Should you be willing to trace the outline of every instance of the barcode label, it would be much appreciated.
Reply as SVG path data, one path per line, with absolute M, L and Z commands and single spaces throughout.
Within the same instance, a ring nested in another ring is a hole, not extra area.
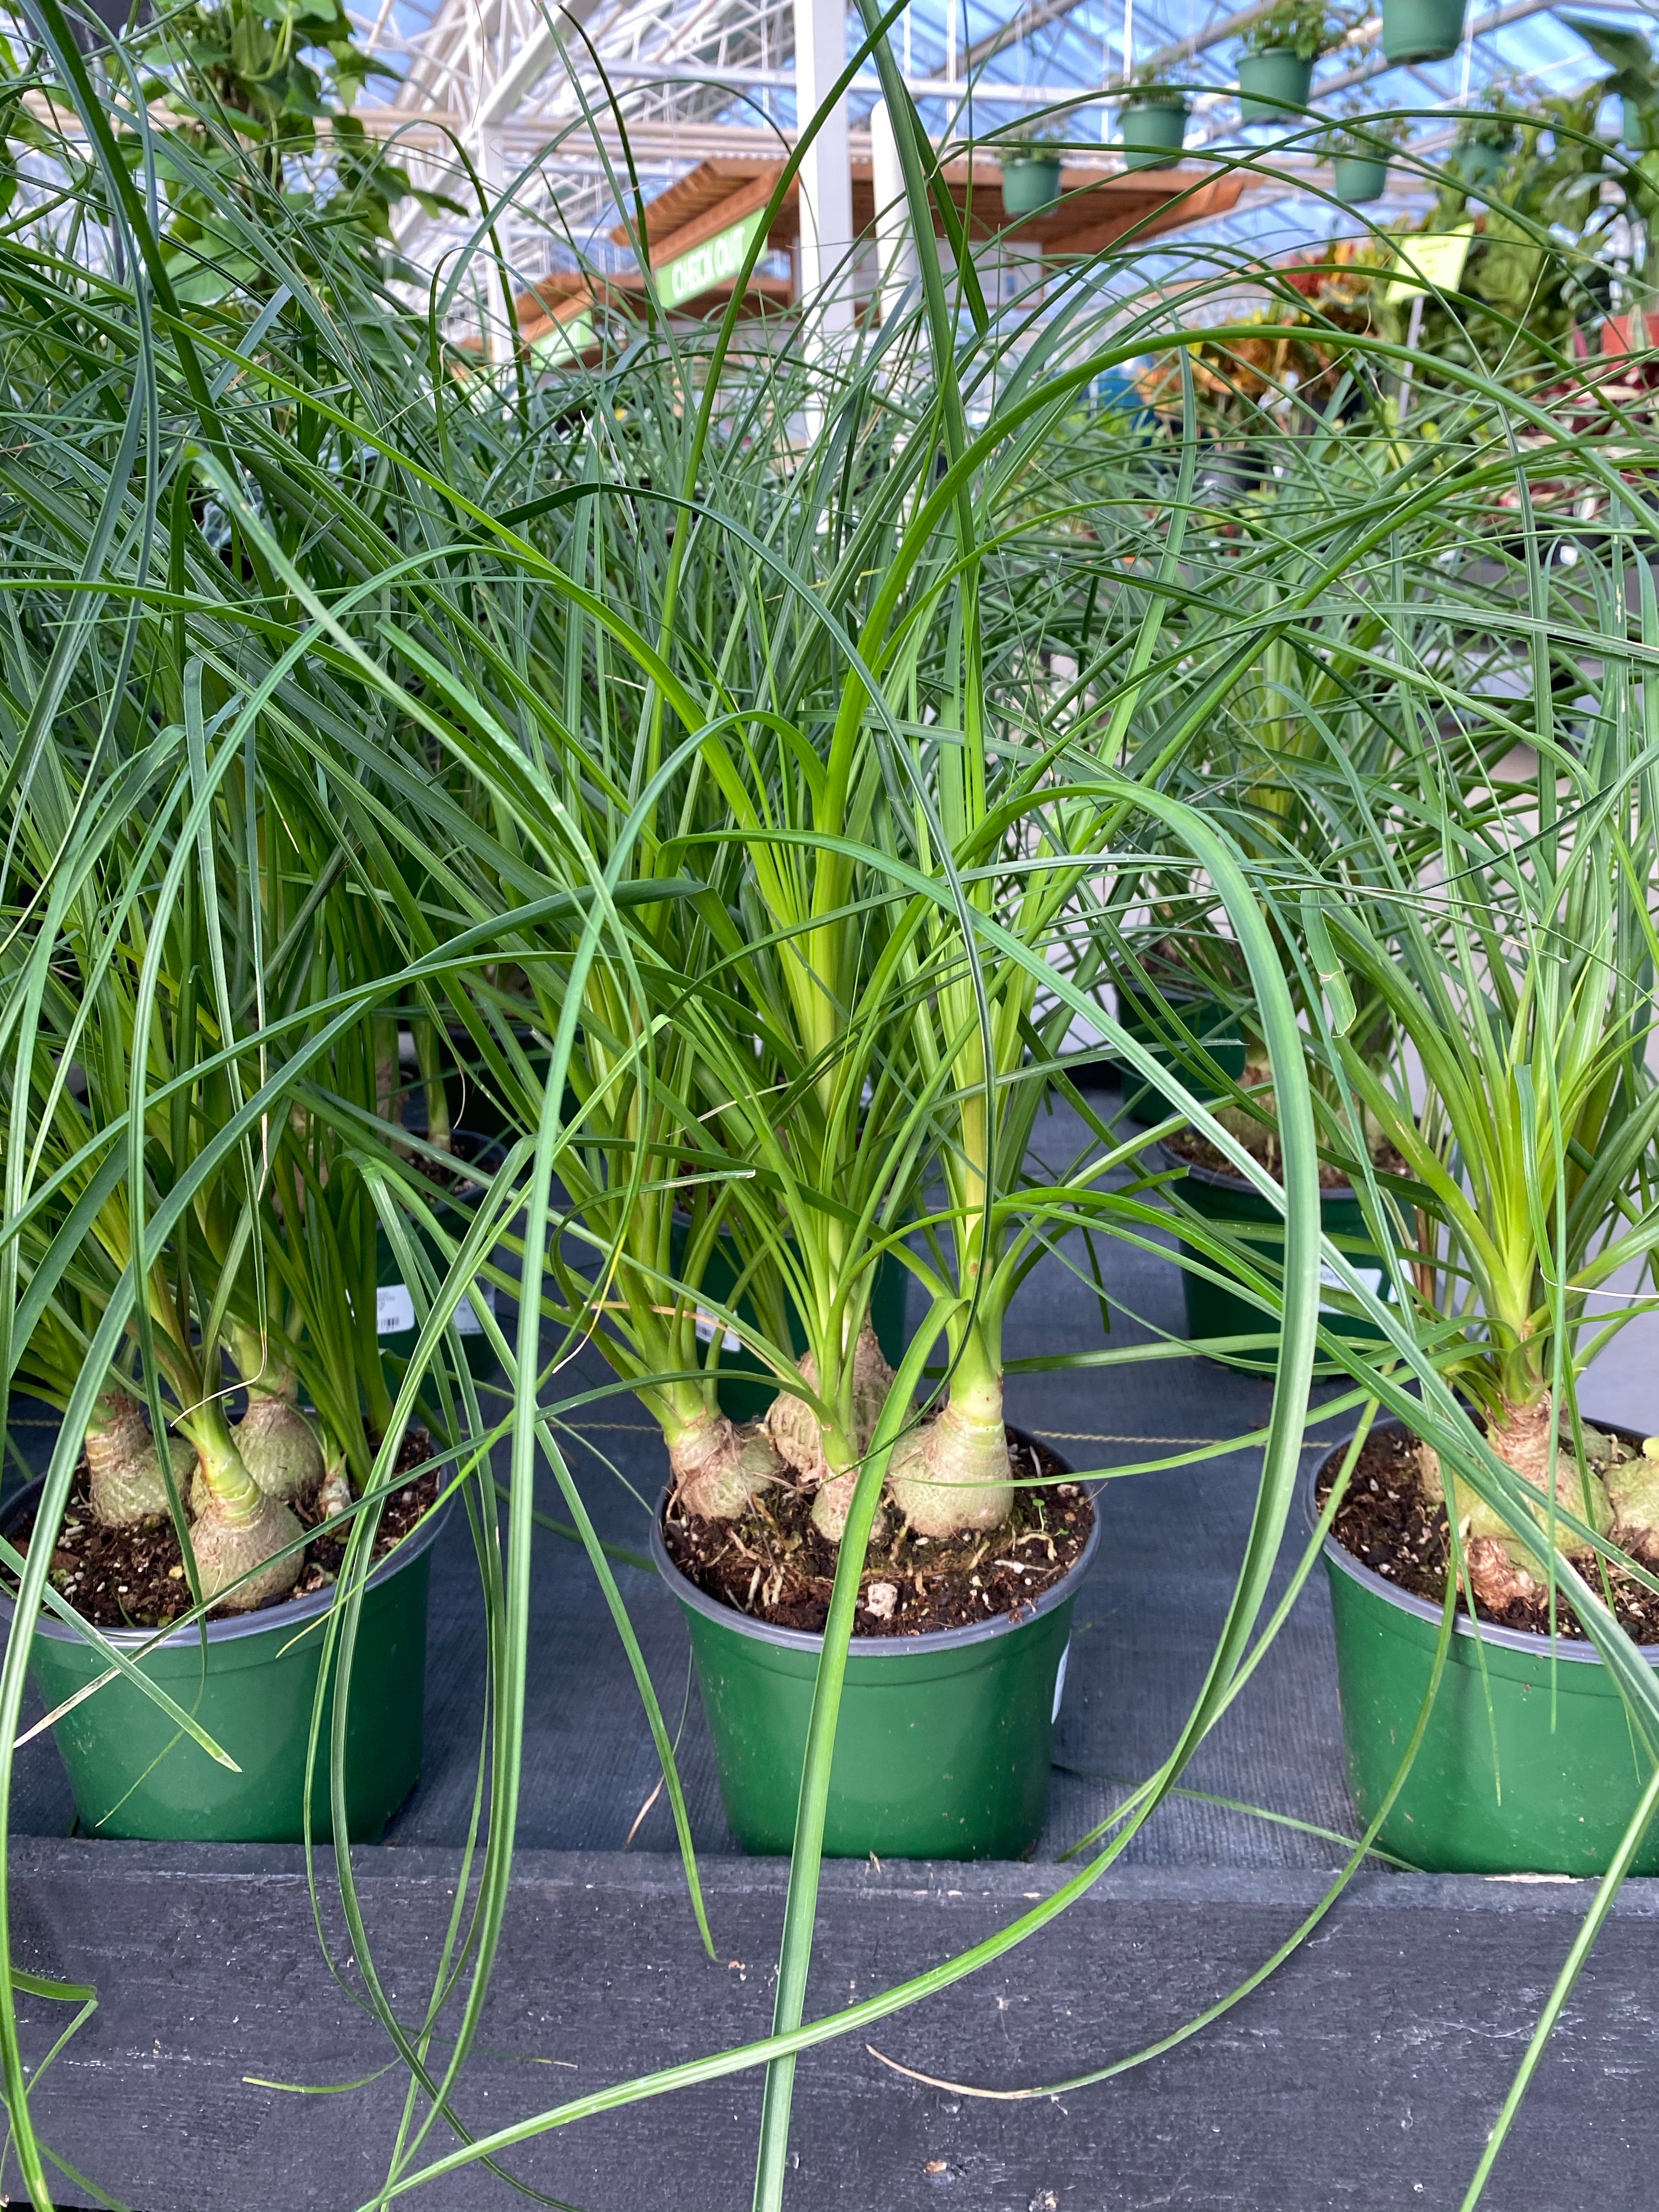
M 704 1343 L 713 1343 L 717 1325 L 714 1316 L 700 1309 L 696 1316 L 695 1327 L 696 1335 Z M 732 1352 L 741 1350 L 741 1339 L 729 1328 L 725 1328 L 722 1334 L 721 1348 L 723 1352 Z
M 377 1291 L 377 1336 L 397 1334 L 414 1330 L 416 1325 L 415 1306 L 410 1291 L 405 1284 L 380 1285 Z M 464 1295 L 456 1309 L 455 1325 L 459 1334 L 464 1336 L 483 1334 L 483 1325 L 471 1294 Z M 483 1308 L 493 1314 L 497 1310 L 495 1285 L 486 1285 L 479 1294 Z

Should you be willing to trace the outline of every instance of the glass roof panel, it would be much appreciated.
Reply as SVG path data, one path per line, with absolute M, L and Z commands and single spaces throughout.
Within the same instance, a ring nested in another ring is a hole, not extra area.
M 404 78 L 369 96 L 392 110 L 380 120 L 405 134 L 399 155 L 431 182 L 446 161 L 441 131 L 456 132 L 481 171 L 516 203 L 507 225 L 511 255 L 532 278 L 587 252 L 615 255 L 604 236 L 617 217 L 619 141 L 599 70 L 609 74 L 647 198 L 714 154 L 775 157 L 794 121 L 793 0 L 577 0 L 557 21 L 582 20 L 556 41 L 542 0 L 381 0 L 377 10 L 356 16 L 365 41 Z M 1273 144 L 1273 131 L 1240 132 L 1236 92 L 1240 40 L 1215 35 L 1239 10 L 1222 0 L 1030 0 L 1013 18 L 986 0 L 915 0 L 891 37 L 896 55 L 934 137 L 984 137 L 1043 112 L 1076 151 L 1110 143 L 1127 70 L 1190 40 L 1177 74 L 1197 92 L 1188 148 Z M 1459 112 L 1495 84 L 1546 93 L 1571 93 L 1605 71 L 1555 9 L 1518 0 L 1485 7 L 1474 0 L 1464 46 L 1446 63 L 1389 70 L 1380 53 L 1374 16 L 1318 65 L 1314 105 L 1337 95 L 1377 112 L 1421 111 L 1413 143 L 1425 153 L 1448 143 Z M 1304 241 L 1356 224 L 1281 179 L 1253 186 L 1237 211 L 1210 227 L 1218 242 L 1267 252 L 1292 231 Z M 404 246 L 418 260 L 439 252 L 455 224 L 416 213 L 405 218 Z M 873 67 L 861 73 L 848 102 L 855 140 L 878 94 Z M 1585 9 L 1601 20 L 1647 25 L 1645 9 L 1599 4 Z M 1391 214 L 1425 195 L 1397 171 L 1387 208 Z M 857 15 L 848 12 L 849 52 L 859 35 Z

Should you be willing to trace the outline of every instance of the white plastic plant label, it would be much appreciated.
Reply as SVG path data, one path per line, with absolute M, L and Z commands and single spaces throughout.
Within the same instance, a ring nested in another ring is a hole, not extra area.
M 1355 1264 L 1353 1273 L 1359 1283 L 1380 1300 L 1386 1303 L 1391 1298 L 1392 1285 L 1383 1267 Z M 1346 1291 L 1348 1285 L 1329 1263 L 1322 1263 L 1320 1273 L 1322 1288 Z M 1343 1310 L 1332 1301 L 1322 1300 L 1319 1310 L 1322 1313 L 1336 1313 Z
M 1056 1674 L 1051 1714 L 1051 1725 L 1057 1721 L 1061 1706 L 1066 1679 L 1070 1644 L 1069 1640 L 1061 1653 Z
M 398 1334 L 413 1330 L 417 1324 L 411 1291 L 404 1283 L 380 1285 L 377 1291 L 377 1335 Z M 483 1334 L 483 1325 L 471 1293 L 463 1297 L 456 1308 L 455 1322 L 458 1333 L 464 1337 Z M 496 1310 L 495 1285 L 485 1285 L 481 1293 L 483 1306 L 492 1314 Z
M 714 1316 L 700 1309 L 695 1319 L 695 1331 L 698 1339 L 704 1343 L 713 1343 L 717 1325 Z M 734 1352 L 742 1350 L 741 1340 L 732 1329 L 725 1328 L 722 1334 L 721 1350 L 726 1352 Z

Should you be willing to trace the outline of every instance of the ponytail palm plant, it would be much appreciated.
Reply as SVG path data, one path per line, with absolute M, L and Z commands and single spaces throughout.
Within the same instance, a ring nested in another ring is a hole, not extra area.
M 375 1149 L 380 944 L 356 927 L 334 829 L 242 696 L 247 670 L 220 563 L 182 497 L 173 501 L 161 558 L 176 586 L 170 609 L 134 592 L 114 641 L 143 684 L 101 661 L 111 640 L 94 617 L 52 628 L 37 605 L 11 628 L 4 678 L 5 920 L 0 1039 L 8 1310 L 0 1389 L 27 1387 L 65 1411 L 94 1391 L 84 1436 L 94 1513 L 112 1525 L 170 1513 L 204 1601 L 245 1609 L 290 1589 L 301 1571 L 303 1534 L 292 1502 L 335 1468 L 337 1501 L 368 1474 L 363 1421 L 381 1434 L 392 1416 L 375 1339 L 374 1216 L 346 1158 Z M 35 530 L 33 575 L 72 577 L 131 521 L 127 469 L 112 468 L 102 514 L 76 512 L 88 474 L 68 433 L 40 442 L 32 494 L 58 524 L 57 543 Z M 307 1098 L 276 1091 L 287 1059 L 332 1022 L 332 1059 L 310 1071 Z M 257 1092 L 271 1101 L 233 1146 L 224 1140 Z M 94 415 L 72 434 L 119 444 Z M 354 1084 L 360 1124 L 339 1135 Z M 247 1410 L 234 1422 L 229 1399 L 240 1386 Z M 27 352 L 13 353 L 15 395 Z
M 182 1522 L 182 1469 L 166 1438 L 169 1424 L 192 1449 L 198 1508 L 190 1541 L 204 1595 L 246 1607 L 290 1587 L 299 1572 L 301 1530 L 286 1499 L 313 1469 L 289 1407 L 283 1363 L 247 1352 L 261 1256 L 259 1165 L 250 1144 L 203 1182 L 169 1237 L 152 1247 L 146 1216 L 191 1170 L 244 1096 L 240 1068 L 221 1048 L 234 1022 L 215 837 L 179 839 L 193 781 L 185 746 L 158 748 L 96 791 L 74 792 L 62 718 L 55 747 L 18 766 L 11 824 L 15 869 L 5 1021 L 5 1139 L 11 1255 L 21 1295 L 7 1369 L 50 1402 L 67 1407 L 125 1278 L 131 1282 L 130 1317 L 103 1374 L 86 1438 L 94 1512 L 112 1523 L 170 1511 Z M 220 1353 L 236 1332 L 255 1383 L 283 1375 L 256 1419 L 250 1467 L 227 1413 Z M 153 1433 L 138 1409 L 149 1399 Z
M 1643 568 L 1639 613 L 1627 623 L 1620 582 L 1632 523 L 1616 513 L 1597 559 L 1583 562 L 1570 586 L 1533 569 L 1534 600 L 1549 599 L 1528 647 L 1534 682 L 1508 733 L 1532 742 L 1472 791 L 1453 743 L 1425 749 L 1414 800 L 1439 831 L 1434 865 L 1328 917 L 1334 945 L 1358 984 L 1382 1003 L 1411 1056 L 1385 1074 L 1340 1036 L 1332 1041 L 1343 1079 L 1407 1165 L 1417 1194 L 1416 1219 L 1399 1218 L 1402 1242 L 1419 1253 L 1409 1284 L 1439 1370 L 1479 1413 L 1492 1450 L 1527 1487 L 1515 1492 L 1539 1533 L 1466 1486 L 1458 1492 L 1470 1586 L 1492 1607 L 1540 1590 L 1553 1547 L 1585 1558 L 1610 1529 L 1629 1551 L 1659 1557 L 1659 1484 L 1654 1462 L 1590 1427 L 1579 1414 L 1579 1380 L 1595 1354 L 1637 1317 L 1657 1308 L 1654 1163 L 1659 1090 L 1650 1065 L 1658 934 L 1652 897 L 1659 867 L 1651 771 L 1659 731 L 1644 702 L 1641 660 L 1659 639 L 1659 611 Z M 1553 704 L 1553 660 L 1585 688 L 1570 717 Z M 1437 1489 L 1443 1455 L 1425 1446 L 1425 1480 Z
M 86 1239 L 127 1250 L 88 1202 L 70 1220 L 74 1145 L 102 1170 L 100 1134 L 64 1128 L 62 1233 L 49 1236 L 59 1187 L 23 1177 L 6 1224 L 39 1304 L 84 1346 L 67 1406 L 84 1399 L 89 1358 L 141 1385 L 157 1431 L 219 1388 L 226 1340 L 244 1380 L 289 1369 L 347 1456 L 352 1419 L 390 1419 L 348 1364 L 365 1348 L 355 1289 L 329 1314 L 330 1240 L 363 1264 L 368 1208 L 401 1157 L 376 1121 L 381 1043 L 358 1030 L 319 1046 L 345 1000 L 377 1006 L 333 897 L 327 822 L 399 957 L 457 979 L 451 1002 L 535 1129 L 514 1393 L 508 1565 L 492 1591 L 489 1846 L 473 1980 L 442 2091 L 466 2058 L 500 1934 L 514 1847 L 538 1449 L 564 1474 L 535 1352 L 550 1314 L 561 1358 L 591 1336 L 659 1420 L 685 1482 L 717 1472 L 741 1498 L 794 1448 L 841 1547 L 808 1745 L 774 2040 L 703 2062 L 708 2073 L 772 2063 L 757 2203 L 778 2203 L 837 1706 L 869 1535 L 885 1486 L 898 1510 L 974 1516 L 1002 1496 L 1000 1324 L 1031 1252 L 1079 1221 L 1147 1225 L 1133 1199 L 1095 1189 L 1109 1142 L 1060 1177 L 1020 1181 L 1030 1121 L 1063 1020 L 1036 1014 L 1047 990 L 1073 1016 L 1089 1001 L 1048 957 L 1101 872 L 1194 859 L 1213 878 L 1261 1000 L 1284 1131 L 1287 1325 L 1257 1517 L 1211 1674 L 1179 1742 L 1104 1855 L 998 1942 L 1016 1942 L 1121 1851 L 1232 1694 L 1267 1589 L 1291 1493 L 1311 1349 L 1319 1253 L 1313 1127 L 1269 881 L 1164 781 L 1202 715 L 1191 699 L 1143 744 L 1127 732 L 1185 645 L 1159 638 L 1181 556 L 1160 516 L 1139 539 L 1154 561 L 1110 605 L 1096 697 L 1019 706 L 1011 671 L 1041 651 L 1029 515 L 1042 453 L 1101 362 L 1040 353 L 1029 370 L 986 323 L 965 252 L 949 282 L 933 262 L 913 336 L 817 368 L 660 337 L 618 369 L 538 394 L 487 376 L 455 388 L 435 330 L 390 369 L 398 336 L 379 328 L 363 356 L 298 285 L 222 369 L 238 405 L 233 468 L 199 398 L 178 446 L 206 453 L 182 503 L 210 495 L 228 550 L 215 577 L 189 529 L 151 641 L 160 666 L 173 617 L 233 598 L 204 714 L 167 696 L 153 726 L 166 805 L 133 816 L 104 885 L 139 977 L 122 1065 L 143 1071 L 139 1201 L 167 1218 L 136 1279 L 100 1270 L 82 1307 L 58 1294 Z M 928 1310 L 894 1383 L 872 1364 L 864 1327 L 874 1267 L 895 1251 L 924 1285 Z M 764 1435 L 726 1436 L 714 1395 L 722 1328 L 741 1332 L 781 1384 Z M 223 793 L 245 755 L 313 826 L 289 858 L 258 854 Z M 370 1988 L 428 2111 L 394 2154 L 397 2194 L 443 2108 L 399 2008 Z M 301 1030 L 264 1128 L 216 1152 L 213 1136 Z M 550 1049 L 544 1079 L 512 1032 L 498 963 L 518 968 Z M 226 951 L 262 988 L 219 984 L 212 927 L 290 867 Z M 705 1262 L 724 1235 L 759 1323 L 703 1291 Z M 80 1049 L 79 983 L 52 1003 L 52 1079 Z M 945 1408 L 920 1430 L 912 1393 L 942 1340 Z M 922 228 L 927 149 L 905 106 L 913 211 Z M 629 460 L 617 411 L 654 425 L 649 453 Z M 822 407 L 805 450 L 792 433 L 807 382 Z M 27 2106 L 14 2033 L 6 2052 L 14 2120 Z M 1085 907 L 1098 957 L 1117 945 L 1110 915 Z M 45 994 L 57 953 L 31 949 L 28 986 Z M 95 477 L 125 499 L 133 474 L 106 459 Z M 55 830 L 20 897 L 38 896 Z
M 926 461 L 944 407 L 936 382 L 907 388 L 899 428 L 876 407 L 873 369 L 850 383 L 831 418 L 845 471 L 783 469 L 777 429 L 797 409 L 802 371 L 788 360 L 736 371 L 720 397 L 751 434 L 711 441 L 705 423 L 669 433 L 678 364 L 671 354 L 629 363 L 626 415 L 657 428 L 666 451 L 620 446 L 596 407 L 586 452 L 533 447 L 520 461 L 532 484 L 567 461 L 566 479 L 507 517 L 521 538 L 479 553 L 459 593 L 441 577 L 408 580 L 408 628 L 381 628 L 385 685 L 423 702 L 387 762 L 404 850 L 430 835 L 429 746 L 471 780 L 445 815 L 454 912 L 520 972 L 538 1025 L 550 1040 L 567 1012 L 582 916 L 605 882 L 627 931 L 586 965 L 570 1054 L 548 1082 L 511 1068 L 528 1121 L 557 1109 L 568 1121 L 557 1162 L 583 1266 L 550 1253 L 548 1293 L 574 1340 L 590 1335 L 661 1423 L 677 1479 L 699 1508 L 735 1510 L 785 1462 L 817 1490 L 819 1532 L 836 1538 L 890 1379 L 867 1322 L 876 1267 L 895 1253 L 925 1281 L 954 1367 L 949 1407 L 911 1441 L 892 1477 L 893 1498 L 918 1528 L 996 1524 L 1012 1502 L 1001 1403 L 1000 1319 L 1023 1268 L 1006 1207 L 1047 1079 L 1032 1060 L 1030 1018 L 1060 919 L 1133 795 L 1121 780 L 1087 781 L 1126 718 L 1116 704 L 1096 729 L 1010 745 L 985 704 L 986 593 L 967 586 L 957 525 L 965 482 L 988 509 L 1017 511 L 1047 416 L 1011 444 L 994 436 L 939 489 Z M 735 1329 L 784 1386 L 762 1433 L 736 1434 L 714 1402 L 720 1339 Z M 698 482 L 699 500 L 602 480 L 596 457 Z M 714 1312 L 702 1280 L 720 1239 L 737 1253 L 739 1290 Z M 931 1176 L 944 1172 L 946 1205 L 927 1224 L 938 1266 L 906 1243 Z M 1016 657 L 1018 605 L 995 598 L 997 678 Z M 1106 1207 L 1091 1158 L 1057 1206 Z M 556 891 L 556 911 L 531 915 L 534 891 Z M 1137 683 L 1150 662 L 1156 621 L 1142 638 Z

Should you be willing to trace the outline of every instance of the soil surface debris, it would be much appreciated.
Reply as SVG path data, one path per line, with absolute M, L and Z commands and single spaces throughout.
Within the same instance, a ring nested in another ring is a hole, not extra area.
M 886 1501 L 865 1565 L 854 1633 L 858 1638 L 910 1636 L 975 1625 L 1001 1614 L 1016 1614 L 1061 1578 L 1080 1556 L 1094 1525 L 1094 1508 L 1084 1486 L 1071 1478 L 1060 1457 L 1042 1443 L 1009 1431 L 1010 1457 L 1018 1488 L 1011 1516 L 995 1530 L 931 1540 L 913 1534 Z M 764 1490 L 738 1521 L 707 1520 L 672 1509 L 663 1525 L 670 1559 L 699 1589 L 736 1610 L 781 1628 L 819 1634 L 826 1621 L 838 1552 L 810 1525 L 814 1492 L 781 1482 Z
M 96 1521 L 91 1511 L 86 1462 L 82 1459 L 72 1480 L 70 1498 L 52 1556 L 50 1580 L 85 1620 L 103 1629 L 163 1627 L 189 1608 L 191 1602 L 179 1541 L 169 1518 L 156 1516 L 121 1528 L 108 1528 Z M 429 1468 L 385 1501 L 373 1556 L 381 1558 L 425 1516 L 438 1494 L 438 1469 Z M 344 1554 L 346 1529 L 308 1545 L 301 1576 L 294 1590 L 255 1610 L 271 1610 L 325 1588 L 336 1579 Z M 404 1473 L 422 1467 L 431 1455 L 431 1441 L 424 1429 L 411 1429 L 404 1437 L 395 1471 Z M 311 1485 L 292 1502 L 302 1526 L 315 1527 L 324 1516 L 318 1510 L 318 1485 Z M 35 1525 L 32 1514 L 8 1535 L 16 1548 L 27 1555 Z
M 1438 1606 L 1444 1602 L 1451 1551 L 1444 1503 L 1425 1497 L 1418 1477 L 1415 1439 L 1390 1429 L 1368 1437 L 1332 1531 L 1353 1557 L 1396 1587 Z M 1593 1587 L 1600 1587 L 1602 1574 L 1620 1627 L 1638 1644 L 1659 1644 L 1659 1595 L 1604 1561 L 1589 1568 Z M 1548 1637 L 1552 1626 L 1547 1594 L 1536 1600 L 1518 1596 L 1500 1611 L 1477 1601 L 1476 1615 L 1496 1626 Z M 1556 1595 L 1554 1632 L 1564 1640 L 1586 1641 L 1584 1629 L 1564 1595 Z M 1322 1509 L 1345 1455 L 1340 1449 L 1320 1469 L 1316 1492 Z
M 1182 1162 L 1242 1181 L 1237 1166 L 1221 1151 L 1196 1132 L 1188 1128 L 1176 1133 L 1164 1140 L 1167 1149 Z M 1390 1145 L 1378 1145 L 1373 1155 L 1373 1164 L 1381 1173 L 1407 1177 L 1411 1172 L 1407 1164 Z M 1348 1171 L 1322 1159 L 1318 1163 L 1321 1189 L 1328 1191 L 1348 1190 L 1352 1185 Z M 1275 1180 L 1279 1180 L 1276 1154 L 1262 1162 Z

